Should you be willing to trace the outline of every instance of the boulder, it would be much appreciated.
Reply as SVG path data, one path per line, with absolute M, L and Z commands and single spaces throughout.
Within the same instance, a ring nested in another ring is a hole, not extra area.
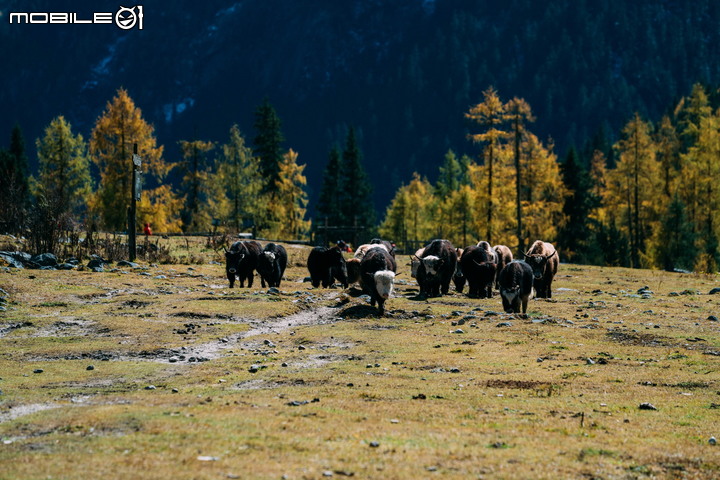
M 57 258 L 54 254 L 50 253 L 42 253 L 44 254 L 35 255 L 29 260 L 40 267 L 55 267 L 58 263 Z

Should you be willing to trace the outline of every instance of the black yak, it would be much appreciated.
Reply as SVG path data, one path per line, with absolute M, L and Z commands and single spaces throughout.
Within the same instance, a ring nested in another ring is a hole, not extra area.
M 240 287 L 244 287 L 245 279 L 248 283 L 248 288 L 252 288 L 254 273 L 258 264 L 258 260 L 262 250 L 262 246 L 254 240 L 248 241 L 239 241 L 234 243 L 229 250 L 225 252 L 226 260 L 226 274 L 231 288 L 233 288 L 237 276 L 240 283 Z
M 497 263 L 496 256 L 494 251 L 487 242 L 483 241 L 476 246 L 470 246 L 465 249 L 461 257 L 461 262 L 463 273 L 468 283 L 469 290 L 468 294 L 470 297 L 491 298 L 496 274 Z
M 287 264 L 287 252 L 283 246 L 273 243 L 269 243 L 265 247 L 259 257 L 257 270 L 261 277 L 262 283 L 264 288 L 266 281 L 269 287 L 280 287 L 280 283 Z
M 312 249 L 308 257 L 307 266 L 313 287 L 318 287 L 322 284 L 325 289 L 329 287 L 333 284 L 333 279 L 337 279 L 346 289 L 348 285 L 348 273 L 345 259 L 340 249 L 336 246 L 331 248 L 327 248 L 318 246 Z
M 436 297 L 442 294 L 447 295 L 449 291 L 449 285 L 456 270 L 457 260 L 457 254 L 451 242 L 447 240 L 437 239 L 432 241 L 429 245 L 425 247 L 417 272 L 417 279 L 420 289 L 420 294 L 426 297 Z
M 529 264 L 519 261 L 512 261 L 503 268 L 499 275 L 500 291 L 504 311 L 508 313 L 516 313 L 526 315 L 528 301 L 532 293 L 533 287 L 533 271 Z

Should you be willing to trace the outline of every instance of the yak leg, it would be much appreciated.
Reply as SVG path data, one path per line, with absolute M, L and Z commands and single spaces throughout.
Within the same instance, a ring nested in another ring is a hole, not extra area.
M 227 273 L 227 277 L 229 282 L 229 288 L 233 288 L 234 287 L 235 279 L 235 274 L 233 273 Z

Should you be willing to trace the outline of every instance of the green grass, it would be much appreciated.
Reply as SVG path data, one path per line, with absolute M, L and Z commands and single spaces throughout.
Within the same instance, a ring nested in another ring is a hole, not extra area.
M 312 289 L 304 282 L 307 247 L 288 246 L 292 259 L 279 295 L 271 295 L 257 283 L 250 289 L 228 289 L 222 264 L 162 265 L 125 273 L 21 271 L 0 274 L 0 285 L 11 294 L 0 321 L 0 479 L 156 478 L 160 479 L 277 478 L 323 478 L 324 473 L 361 478 L 720 478 L 720 451 L 706 442 L 717 431 L 720 325 L 706 318 L 718 310 L 718 300 L 703 294 L 720 283 L 717 277 L 561 264 L 552 301 L 532 300 L 527 320 L 501 314 L 500 298 L 477 300 L 456 293 L 437 299 L 417 300 L 415 283 L 405 271 L 383 319 L 353 289 Z M 214 254 L 197 245 L 181 255 L 217 261 Z M 647 284 L 654 293 L 650 301 L 629 296 Z M 642 402 L 652 403 L 658 410 L 639 410 Z M 701 294 L 671 296 L 687 289 Z M 408 270 L 406 257 L 400 259 L 401 270 Z M 509 320 L 511 327 L 496 326 Z

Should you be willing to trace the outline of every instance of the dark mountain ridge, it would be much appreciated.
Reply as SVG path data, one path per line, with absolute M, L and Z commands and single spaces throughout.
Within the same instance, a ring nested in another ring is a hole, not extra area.
M 491 84 L 505 101 L 515 96 L 527 99 L 538 119 L 530 128 L 543 139 L 553 139 L 560 156 L 570 145 L 582 145 L 602 127 L 606 133 L 618 132 L 635 111 L 654 121 L 697 82 L 719 84 L 720 4 L 708 0 L 552 1 L 513 0 L 508 2 L 432 0 L 252 1 L 212 1 L 144 4 L 144 28 L 125 31 L 110 25 L 9 25 L 8 12 L 73 11 L 86 18 L 94 12 L 116 12 L 117 2 L 0 1 L 0 49 L 5 66 L 0 82 L 0 136 L 18 122 L 25 134 L 35 169 L 34 141 L 54 117 L 63 114 L 85 138 L 118 87 L 124 86 L 155 130 L 168 161 L 179 161 L 178 141 L 197 139 L 225 142 L 231 124 L 237 123 L 250 142 L 253 137 L 253 112 L 266 96 L 275 107 L 283 123 L 286 145 L 299 152 L 299 163 L 306 163 L 312 212 L 330 146 L 341 143 L 350 124 L 357 127 L 366 167 L 374 186 L 376 206 L 381 213 L 398 186 L 416 171 L 433 179 L 447 149 L 476 156 L 479 149 L 465 139 L 471 127 L 462 116 Z

